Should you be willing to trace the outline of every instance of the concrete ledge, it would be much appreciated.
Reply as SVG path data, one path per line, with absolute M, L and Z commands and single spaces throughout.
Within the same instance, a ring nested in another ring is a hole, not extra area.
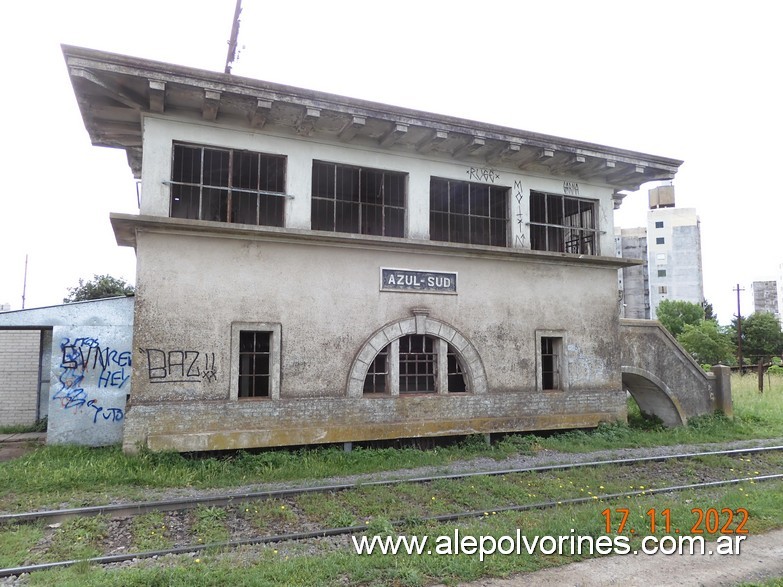
M 146 446 L 153 451 L 169 450 L 184 452 L 194 451 L 233 450 L 245 448 L 287 446 L 417 437 L 453 436 L 490 433 L 596 427 L 601 423 L 620 420 L 619 415 L 608 412 L 590 412 L 579 414 L 513 417 L 477 418 L 454 420 L 433 420 L 414 422 L 398 422 L 368 425 L 307 427 L 280 429 L 232 430 L 183 434 L 157 434 L 148 436 Z

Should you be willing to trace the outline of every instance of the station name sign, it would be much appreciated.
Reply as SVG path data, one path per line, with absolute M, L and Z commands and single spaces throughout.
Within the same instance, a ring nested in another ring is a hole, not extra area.
M 443 272 L 385 268 L 381 268 L 381 291 L 390 291 L 457 294 L 457 272 Z

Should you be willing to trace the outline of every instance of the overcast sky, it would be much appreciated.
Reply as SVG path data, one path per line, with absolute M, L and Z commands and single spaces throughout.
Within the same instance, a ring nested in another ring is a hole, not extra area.
M 284 2 L 244 0 L 235 74 L 685 160 L 674 182 L 678 207 L 695 207 L 701 219 L 705 294 L 725 324 L 736 311 L 735 284 L 743 286 L 742 312 L 752 312 L 751 282 L 780 279 L 781 184 L 773 175 L 781 164 L 783 35 L 780 31 L 783 11 L 778 2 L 588 1 L 486 1 L 479 3 L 429 0 Z M 216 71 L 223 70 L 235 0 L 50 1 L 4 3 L 0 20 L 0 46 L 2 50 L 3 174 L 0 202 L 0 302 L 21 308 L 25 255 L 29 255 L 26 307 L 58 304 L 78 279 L 106 273 L 135 281 L 134 250 L 116 246 L 108 212 L 137 212 L 135 185 L 123 151 L 91 146 L 69 82 L 60 47 L 64 43 Z M 627 198 L 615 221 L 624 228 L 645 225 L 648 185 Z

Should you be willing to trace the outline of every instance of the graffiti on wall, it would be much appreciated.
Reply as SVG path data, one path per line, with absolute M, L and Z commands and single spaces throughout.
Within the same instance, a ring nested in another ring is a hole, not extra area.
M 217 370 L 215 364 L 215 352 L 205 352 L 194 350 L 167 350 L 150 348 L 145 350 L 140 347 L 139 351 L 145 355 L 147 362 L 147 370 L 149 383 L 212 383 L 217 381 Z
M 516 217 L 518 228 L 515 240 L 515 244 L 522 247 L 526 246 L 526 238 L 522 228 L 524 218 L 522 206 L 523 194 L 522 182 L 518 180 L 515 180 L 513 186 L 513 195 L 517 206 Z
M 490 168 L 478 168 L 470 167 L 466 172 L 470 180 L 480 181 L 494 183 L 500 179 L 500 175 L 494 170 Z
M 124 412 L 122 408 L 100 406 L 98 398 L 90 397 L 90 391 L 105 389 L 123 389 L 130 380 L 131 356 L 130 351 L 120 351 L 107 345 L 102 346 L 97 338 L 88 337 L 66 338 L 62 339 L 60 344 L 61 354 L 58 377 L 58 388 L 51 399 L 59 401 L 63 409 L 79 413 L 88 408 L 92 410 L 94 424 L 104 421 L 118 422 L 124 418 Z
M 579 194 L 579 185 L 577 182 L 565 181 L 563 183 L 563 191 L 564 195 L 573 195 L 577 196 L 581 194 Z

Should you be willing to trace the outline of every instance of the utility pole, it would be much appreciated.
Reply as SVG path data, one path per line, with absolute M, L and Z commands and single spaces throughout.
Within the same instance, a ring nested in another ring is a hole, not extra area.
M 237 43 L 240 22 L 239 18 L 241 11 L 241 0 L 236 0 L 234 16 L 232 23 L 230 38 L 228 42 L 228 49 L 225 68 L 225 73 L 230 75 L 232 65 L 236 57 Z
M 27 279 L 28 260 L 28 256 L 26 253 L 25 258 L 25 265 L 23 282 L 22 303 L 22 309 L 25 309 L 26 287 Z
M 738 359 L 740 367 L 740 374 L 744 374 L 743 358 L 742 351 L 742 319 L 740 307 L 740 292 L 745 291 L 744 288 L 740 288 L 739 283 L 734 290 L 737 294 L 737 322 L 738 344 Z

